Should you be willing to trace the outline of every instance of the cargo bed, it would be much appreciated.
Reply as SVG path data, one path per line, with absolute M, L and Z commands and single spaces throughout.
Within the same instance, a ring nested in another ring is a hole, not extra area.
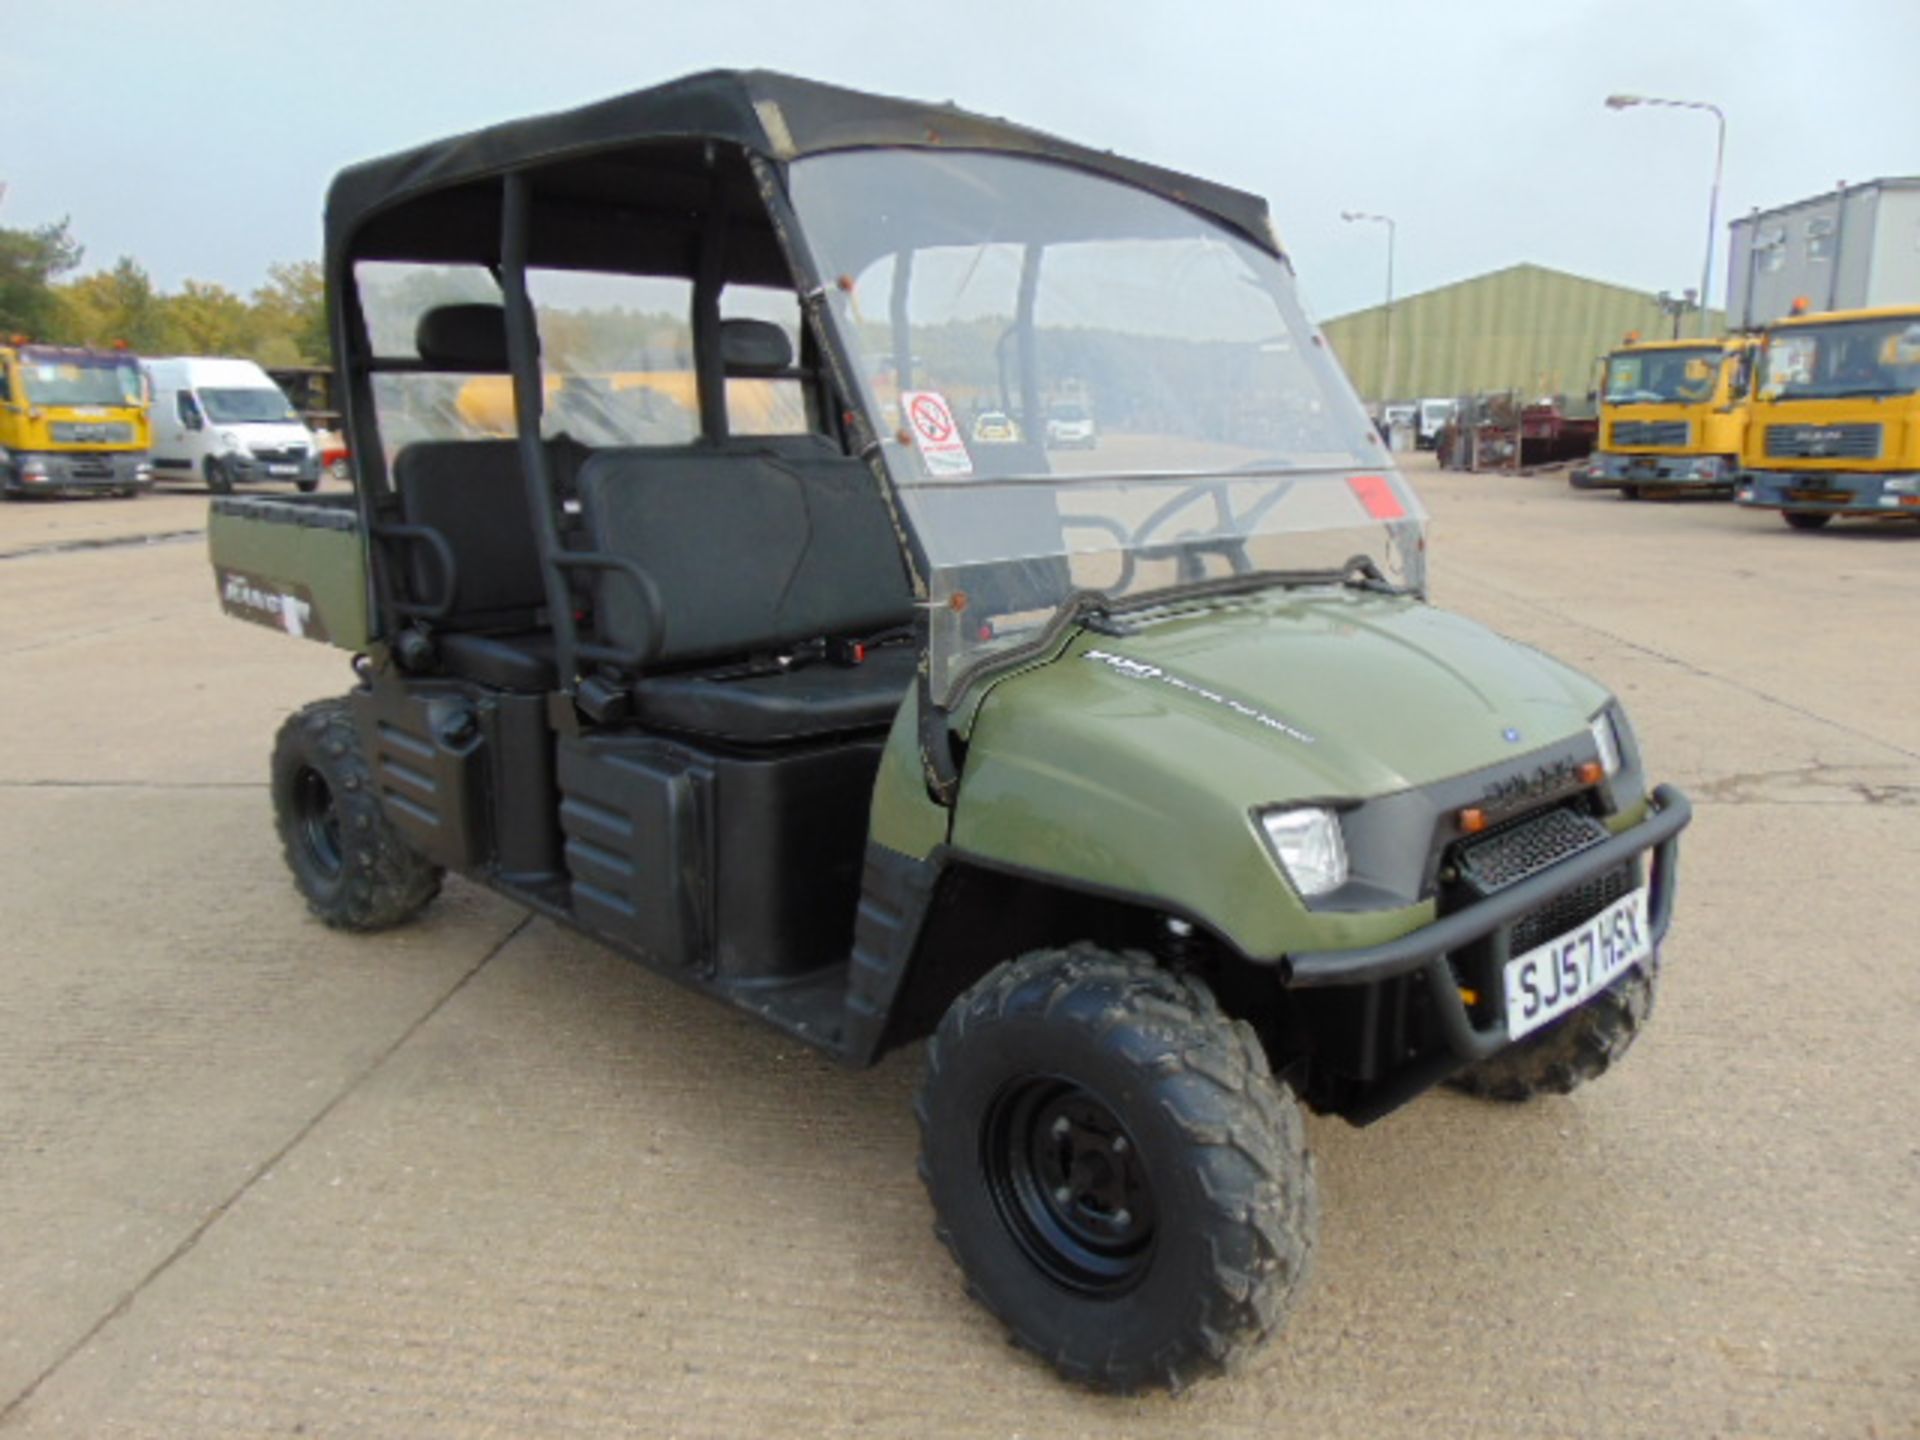
M 313 494 L 289 496 L 229 495 L 211 498 L 208 530 L 209 553 L 222 608 L 232 616 L 301 637 L 358 652 L 370 639 L 365 544 L 353 494 Z

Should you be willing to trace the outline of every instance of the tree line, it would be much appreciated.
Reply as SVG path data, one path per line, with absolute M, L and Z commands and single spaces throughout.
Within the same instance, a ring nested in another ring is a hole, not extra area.
M 316 261 L 298 261 L 269 265 L 266 281 L 246 297 L 217 284 L 189 279 L 175 293 L 160 292 L 140 263 L 124 255 L 112 267 L 82 274 L 83 247 L 64 220 L 33 229 L 0 228 L 0 344 L 15 333 L 53 344 L 108 346 L 122 340 L 133 352 L 149 355 L 193 354 L 242 356 L 269 365 L 326 364 L 330 357 L 322 270 Z

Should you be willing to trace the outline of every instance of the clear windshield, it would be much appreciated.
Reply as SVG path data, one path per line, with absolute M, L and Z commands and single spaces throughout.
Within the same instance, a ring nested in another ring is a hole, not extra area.
M 831 293 L 831 319 L 849 349 L 901 501 L 932 566 L 934 693 L 947 699 L 978 663 L 1027 645 L 1073 592 L 1132 595 L 1258 572 L 1332 571 L 1365 553 L 1396 581 L 1422 586 L 1422 515 L 1321 338 L 1300 311 L 1285 262 L 1193 212 L 1136 188 L 1048 162 L 975 152 L 850 151 L 807 159 L 793 166 L 790 192 Z M 1068 415 L 1090 422 L 1063 433 Z
M 1720 345 L 1691 348 L 1617 352 L 1608 358 L 1604 400 L 1608 403 L 1704 403 L 1712 398 L 1723 354 Z
M 1920 390 L 1920 315 L 1879 320 L 1788 327 L 1772 332 L 1767 341 L 1760 392 L 1764 400 L 1788 400 L 1907 394 Z
M 276 388 L 201 388 L 197 393 L 209 420 L 217 424 L 298 422 L 299 418 L 283 393 Z
M 29 350 L 21 356 L 20 373 L 28 402 L 41 406 L 122 406 L 143 404 L 144 394 L 140 373 L 131 358 L 36 355 Z

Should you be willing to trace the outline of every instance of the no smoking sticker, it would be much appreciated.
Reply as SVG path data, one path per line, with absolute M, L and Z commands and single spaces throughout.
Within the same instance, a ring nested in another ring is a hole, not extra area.
M 971 475 L 973 471 L 971 460 L 947 402 L 939 393 L 907 391 L 901 397 L 908 429 L 930 475 L 937 476 Z

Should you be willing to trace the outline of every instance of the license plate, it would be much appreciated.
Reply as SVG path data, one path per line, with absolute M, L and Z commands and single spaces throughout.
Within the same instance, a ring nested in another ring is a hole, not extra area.
M 1652 951 L 1646 889 L 1639 889 L 1624 897 L 1578 927 L 1509 961 L 1503 972 L 1509 1040 L 1517 1040 L 1591 999 Z
M 293 476 L 298 474 L 300 468 L 294 464 L 271 464 L 267 467 L 269 475 L 276 476 Z

